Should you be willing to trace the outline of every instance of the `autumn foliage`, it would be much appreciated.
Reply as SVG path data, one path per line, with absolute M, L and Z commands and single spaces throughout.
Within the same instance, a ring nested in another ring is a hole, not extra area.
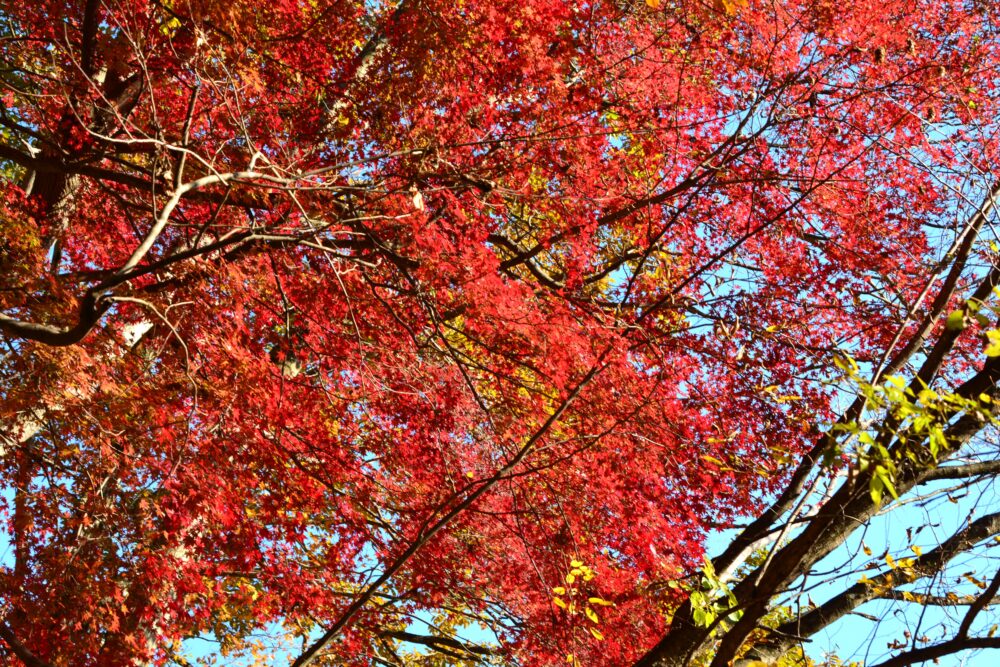
M 629 665 L 660 639 L 686 589 L 674 583 L 702 564 L 705 533 L 760 512 L 838 412 L 838 354 L 878 368 L 909 342 L 949 244 L 960 244 L 955 212 L 980 198 L 996 156 L 998 35 L 984 4 L 970 0 L 491 1 L 195 0 L 8 1 L 0 3 L 0 188 L 0 399 L 3 553 L 0 587 L 4 665 L 129 665 L 183 660 L 185 638 L 214 637 L 222 653 L 253 651 L 279 665 L 329 631 L 321 650 L 330 665 L 467 663 Z M 958 377 L 979 361 L 982 342 L 968 334 L 943 377 Z M 439 639 L 423 657 L 399 641 L 427 620 Z M 461 643 L 455 630 L 481 626 L 491 648 Z

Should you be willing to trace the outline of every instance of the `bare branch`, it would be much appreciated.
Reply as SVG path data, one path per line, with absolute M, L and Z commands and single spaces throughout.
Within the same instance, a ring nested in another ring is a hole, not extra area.
M 992 638 L 957 638 L 941 643 L 909 651 L 877 664 L 872 667 L 906 667 L 910 665 L 933 660 L 948 655 L 968 650 L 1000 648 L 1000 637 Z

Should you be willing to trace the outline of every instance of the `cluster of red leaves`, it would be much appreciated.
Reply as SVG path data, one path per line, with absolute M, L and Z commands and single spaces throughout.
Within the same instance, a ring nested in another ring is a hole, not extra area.
M 170 658 L 177 640 L 213 633 L 231 643 L 278 622 L 302 632 L 334 623 L 367 585 L 414 543 L 421 544 L 331 648 L 339 664 L 368 665 L 389 630 L 405 628 L 413 614 L 442 612 L 490 623 L 522 664 L 549 665 L 571 652 L 589 664 L 627 664 L 664 631 L 671 581 L 699 563 L 704 533 L 752 512 L 782 481 L 783 464 L 812 444 L 837 395 L 826 385 L 837 349 L 877 364 L 916 301 L 942 248 L 930 229 L 951 224 L 944 197 L 995 156 L 993 87 L 999 46 L 986 13 L 967 0 L 700 2 L 401 1 L 398 5 L 338 0 L 45 2 L 2 2 L 4 207 L 0 208 L 0 302 L 11 319 L 71 325 L 83 294 L 122 269 L 180 185 L 222 174 L 254 172 L 187 191 L 131 277 L 107 291 L 119 300 L 80 344 L 60 349 L 8 335 L 2 364 L 3 514 L 9 543 L 0 577 L 5 627 L 32 654 L 50 665 L 123 665 Z M 550 597 L 575 557 L 595 568 L 594 594 L 617 604 L 601 611 L 606 641 L 580 644 Z M 484 484 L 490 488 L 424 544 L 427 529 Z M 496 474 L 531 444 L 512 471 Z M 32 172 L 49 190 L 26 185 Z

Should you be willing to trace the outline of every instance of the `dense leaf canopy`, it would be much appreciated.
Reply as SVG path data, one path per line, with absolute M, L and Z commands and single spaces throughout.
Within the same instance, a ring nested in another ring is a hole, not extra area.
M 576 3 L 541 0 L 271 0 L 10 0 L 0 3 L 0 330 L 2 519 L 8 546 L 0 574 L 5 664 L 110 666 L 182 659 L 184 638 L 216 637 L 224 650 L 275 650 L 293 658 L 324 632 L 329 665 L 397 664 L 415 618 L 434 624 L 427 665 L 476 658 L 529 664 L 630 665 L 660 639 L 683 592 L 673 582 L 701 564 L 705 533 L 761 511 L 839 413 L 836 360 L 846 354 L 882 376 L 898 371 L 928 336 L 943 331 L 950 298 L 992 262 L 992 250 L 962 248 L 996 160 L 998 35 L 984 3 L 972 0 L 598 0 Z M 969 329 L 941 369 L 944 379 L 962 378 L 981 357 L 982 342 Z M 581 607 L 588 596 L 600 626 L 552 602 L 570 574 Z M 967 262 L 935 303 L 938 277 L 960 250 Z M 489 649 L 454 640 L 455 629 L 487 626 Z M 261 632 L 292 637 L 277 649 L 253 644 Z

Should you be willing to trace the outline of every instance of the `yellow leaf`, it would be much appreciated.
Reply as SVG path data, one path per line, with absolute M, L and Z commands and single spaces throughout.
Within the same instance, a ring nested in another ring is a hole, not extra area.
M 558 607 L 564 609 L 568 608 L 567 607 L 566 603 L 560 598 L 557 597 L 553 598 L 553 603 Z
M 646 4 L 652 9 L 658 9 L 661 3 L 661 0 L 646 0 Z
M 600 606 L 613 606 L 614 603 L 611 602 L 598 597 L 590 597 L 587 602 Z
M 986 332 L 986 334 L 989 344 L 985 351 L 986 356 L 991 357 L 1000 356 L 1000 331 L 996 330 L 991 330 Z
M 585 613 L 586 617 L 596 624 L 599 623 L 599 619 L 597 615 L 590 607 L 585 607 Z
M 599 640 L 599 641 L 604 639 L 603 634 L 595 628 L 589 626 L 588 629 L 595 639 Z
M 568 573 L 565 578 L 565 582 L 568 584 L 572 584 L 575 582 L 576 578 L 572 573 Z
M 885 557 L 885 560 L 887 564 L 890 568 L 895 568 L 895 562 L 891 555 L 887 553 Z
M 560 586 L 558 587 L 553 588 L 553 592 L 557 594 L 557 595 L 561 595 L 565 594 L 566 590 L 564 587 Z
M 570 566 L 573 568 L 582 568 L 584 564 L 580 561 L 575 559 L 571 561 Z
M 872 555 L 872 551 L 870 547 L 862 541 L 862 549 L 866 556 L 870 556 Z

